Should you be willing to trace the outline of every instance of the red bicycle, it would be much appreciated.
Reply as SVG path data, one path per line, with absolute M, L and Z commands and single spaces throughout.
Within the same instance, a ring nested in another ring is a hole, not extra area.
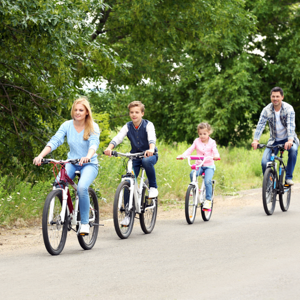
M 77 236 L 79 243 L 84 250 L 88 250 L 92 249 L 96 242 L 98 234 L 99 218 L 99 209 L 98 200 L 95 191 L 91 188 L 88 190 L 90 202 L 89 219 L 90 231 L 89 235 L 79 235 L 81 223 L 79 207 L 79 198 L 77 194 L 77 185 L 68 175 L 65 166 L 67 163 L 76 164 L 81 160 L 77 159 L 69 160 L 62 161 L 64 160 L 43 159 L 41 164 L 53 164 L 53 172 L 56 180 L 53 184 L 53 190 L 47 195 L 43 210 L 42 223 L 42 228 L 44 243 L 47 250 L 51 255 L 57 255 L 61 253 L 65 245 L 67 236 L 67 232 L 72 230 L 77 233 Z M 69 189 L 70 185 L 74 190 L 74 197 L 72 199 Z M 79 182 L 80 178 L 80 171 L 76 171 L 75 174 Z M 57 175 L 55 174 L 57 170 Z

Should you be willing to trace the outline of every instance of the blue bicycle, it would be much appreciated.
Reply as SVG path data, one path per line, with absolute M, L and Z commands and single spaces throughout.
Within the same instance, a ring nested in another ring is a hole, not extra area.
M 265 171 L 263 180 L 262 197 L 264 209 L 267 215 L 272 215 L 275 209 L 276 203 L 276 199 L 278 193 L 279 199 L 280 206 L 282 211 L 286 211 L 289 209 L 291 198 L 291 186 L 285 183 L 285 179 L 286 167 L 283 161 L 284 145 L 282 144 L 274 146 L 268 146 L 263 144 L 259 144 L 257 148 L 262 148 L 266 147 L 271 149 L 272 151 L 270 162 L 267 163 L 267 167 Z M 275 150 L 277 147 L 281 155 L 279 156 L 275 155 Z M 279 163 L 279 167 L 277 172 L 277 160 Z

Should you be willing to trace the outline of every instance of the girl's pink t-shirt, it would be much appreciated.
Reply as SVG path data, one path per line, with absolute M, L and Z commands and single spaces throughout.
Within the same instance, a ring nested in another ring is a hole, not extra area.
M 187 156 L 191 155 L 195 148 L 197 152 L 197 156 L 205 156 L 203 157 L 209 156 L 216 157 L 220 157 L 219 152 L 218 152 L 215 140 L 209 138 L 209 140 L 207 144 L 202 143 L 200 138 L 196 138 L 198 139 L 195 139 L 191 147 L 186 150 L 183 154 L 183 156 Z M 215 164 L 214 163 L 213 159 L 208 159 L 204 162 L 203 166 L 212 166 Z M 200 163 L 200 161 L 196 161 L 196 165 Z

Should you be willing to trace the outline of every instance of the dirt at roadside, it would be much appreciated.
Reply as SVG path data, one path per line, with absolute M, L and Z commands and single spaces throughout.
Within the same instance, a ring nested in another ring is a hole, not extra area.
M 0 253 L 5 253 L 17 250 L 27 249 L 42 245 L 43 247 L 43 239 L 42 234 L 41 221 L 38 220 L 34 223 L 40 225 L 36 226 L 25 226 L 21 223 L 11 228 L 0 228 Z M 214 202 L 214 210 L 225 210 L 232 209 L 232 207 L 241 207 L 257 205 L 257 206 L 261 205 L 261 189 L 252 189 L 254 190 L 240 191 L 237 195 L 227 196 L 216 196 Z M 175 203 L 160 205 L 157 219 L 159 220 L 184 219 L 184 201 L 180 201 Z M 107 227 L 113 227 L 112 214 L 112 205 L 110 204 L 102 207 L 101 222 Z M 293 188 L 293 193 L 297 192 L 300 188 L 300 184 L 296 184 Z

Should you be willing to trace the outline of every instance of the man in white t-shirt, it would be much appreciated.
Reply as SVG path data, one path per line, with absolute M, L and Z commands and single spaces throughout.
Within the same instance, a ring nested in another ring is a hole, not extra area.
M 254 139 L 251 145 L 255 151 L 259 143 L 259 139 L 265 127 L 267 121 L 268 121 L 270 130 L 270 138 L 267 145 L 272 146 L 283 144 L 285 149 L 289 152 L 286 173 L 286 183 L 290 185 L 294 184 L 292 180 L 294 168 L 296 164 L 299 141 L 295 132 L 295 113 L 293 107 L 287 103 L 283 102 L 284 96 L 283 91 L 280 87 L 276 87 L 271 90 L 271 103 L 264 108 L 262 112 L 254 135 Z M 269 163 L 272 149 L 266 148 L 263 155 L 262 162 L 262 169 L 264 174 L 268 161 Z M 278 150 L 277 148 L 275 154 L 277 154 Z

